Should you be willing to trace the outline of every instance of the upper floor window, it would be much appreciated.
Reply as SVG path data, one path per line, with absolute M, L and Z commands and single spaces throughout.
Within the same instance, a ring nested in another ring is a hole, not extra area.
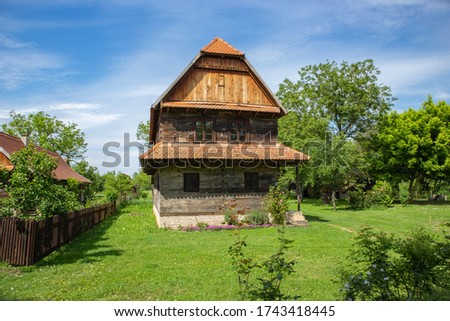
M 247 140 L 247 123 L 246 121 L 242 119 L 237 119 L 239 120 L 231 120 L 229 123 L 229 138 L 230 142 L 239 141 L 239 142 L 243 142 Z
M 195 122 L 195 135 L 194 140 L 197 142 L 206 142 L 213 141 L 213 121 L 211 120 L 200 120 Z

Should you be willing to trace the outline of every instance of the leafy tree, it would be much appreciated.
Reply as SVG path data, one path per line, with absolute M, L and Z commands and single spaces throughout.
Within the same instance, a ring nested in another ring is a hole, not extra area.
M 300 79 L 296 82 L 286 79 L 280 85 L 277 94 L 286 108 L 297 113 L 299 118 L 299 124 L 304 132 L 310 131 L 313 126 L 313 133 L 322 130 L 325 122 L 326 129 L 334 134 L 342 135 L 346 138 L 356 138 L 363 133 L 374 127 L 379 120 L 390 110 L 394 100 L 389 87 L 378 84 L 378 76 L 380 72 L 375 66 L 372 59 L 350 64 L 344 61 L 339 65 L 334 61 L 303 67 L 298 73 Z M 310 122 L 313 120 L 319 123 Z
M 140 140 L 148 142 L 149 138 L 150 122 L 151 121 L 146 121 L 148 122 L 141 122 L 138 124 L 136 136 L 138 140 Z
M 417 180 L 428 181 L 432 187 L 447 182 L 450 175 L 450 105 L 443 101 L 435 104 L 430 96 L 419 111 L 410 109 L 402 113 L 392 112 L 381 125 L 373 148 L 378 151 L 373 158 L 374 166 L 381 175 L 385 175 L 395 182 L 408 181 L 411 198 L 414 185 Z
M 36 213 L 38 217 L 43 218 L 73 210 L 79 207 L 76 194 L 54 180 L 53 173 L 57 166 L 57 160 L 43 152 L 38 151 L 30 145 L 12 154 L 10 159 L 14 166 L 14 169 L 10 175 L 9 184 L 5 187 L 9 195 L 8 201 L 8 207 L 16 211 L 19 216 L 27 217 L 29 213 Z
M 306 66 L 299 71 L 299 80 L 295 82 L 287 79 L 280 85 L 277 94 L 282 103 L 291 113 L 279 120 L 279 139 L 284 143 L 305 152 L 311 156 L 311 160 L 299 168 L 302 185 L 310 185 L 314 187 L 316 192 L 321 192 L 323 196 L 331 195 L 331 200 L 335 206 L 334 197 L 337 191 L 368 179 L 368 163 L 366 159 L 365 141 L 370 137 L 368 133 L 375 130 L 377 123 L 389 112 L 394 100 L 389 87 L 378 84 L 378 76 L 380 72 L 374 65 L 372 59 L 350 64 L 343 62 L 339 65 L 335 62 L 328 62 L 317 65 Z M 282 176 L 287 176 L 289 181 L 294 181 L 295 175 L 293 169 L 287 169 Z M 324 200 L 328 202 L 327 196 Z
M 49 150 L 57 152 L 69 161 L 79 160 L 83 158 L 86 150 L 85 134 L 80 130 L 76 124 L 72 123 L 65 123 L 43 112 L 32 113 L 27 116 L 11 111 L 10 114 L 11 122 L 2 125 L 2 130 L 12 135 L 19 136 L 24 134 L 28 135 L 29 141 L 34 144 Z
M 72 167 L 78 173 L 89 179 L 92 183 L 87 185 L 84 190 L 85 195 L 88 200 L 91 200 L 95 194 L 104 190 L 104 186 L 105 180 L 103 176 L 99 172 L 97 167 L 89 165 L 89 163 L 83 160 Z
M 344 189 L 354 186 L 359 182 L 367 179 L 367 165 L 364 159 L 364 155 L 356 142 L 345 140 L 343 136 L 332 136 L 323 141 L 315 141 L 308 151 L 312 159 L 306 165 L 309 175 L 315 180 L 324 196 L 331 195 L 331 203 L 336 211 L 336 193 Z
M 105 194 L 108 199 L 112 201 L 117 199 L 123 196 L 131 194 L 132 189 L 132 185 L 130 176 L 120 172 L 117 173 L 113 171 L 108 173 L 104 175 L 105 179 Z

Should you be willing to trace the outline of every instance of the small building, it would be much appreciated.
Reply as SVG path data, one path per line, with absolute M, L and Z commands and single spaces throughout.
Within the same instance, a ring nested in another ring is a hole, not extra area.
M 263 205 L 263 199 L 270 186 L 277 182 L 280 167 L 298 164 L 309 159 L 308 155 L 278 143 L 277 120 L 287 112 L 242 53 L 220 38 L 215 38 L 212 42 L 205 46 L 185 69 L 156 101 L 150 108 L 150 127 L 149 140 L 153 146 L 140 157 L 141 165 L 146 173 L 152 175 L 154 211 L 159 227 L 173 227 L 184 226 L 199 223 L 220 224 L 223 220 L 225 205 L 232 199 L 238 208 L 261 209 Z
M 23 148 L 27 145 L 26 138 L 27 137 L 23 137 L 23 139 L 10 135 L 0 131 L 0 169 L 5 169 L 9 172 L 14 169 L 14 165 L 10 162 L 10 155 L 18 151 Z M 59 181 L 65 181 L 69 178 L 72 178 L 78 181 L 81 185 L 86 184 L 90 184 L 91 181 L 73 170 L 65 160 L 58 153 L 47 150 L 38 146 L 34 146 L 35 149 L 46 153 L 57 160 L 57 167 L 54 172 L 54 178 Z M 0 188 L 0 197 L 7 197 L 5 191 Z

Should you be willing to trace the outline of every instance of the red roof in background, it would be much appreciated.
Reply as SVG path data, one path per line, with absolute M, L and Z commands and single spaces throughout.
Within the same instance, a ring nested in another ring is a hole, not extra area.
M 218 54 L 230 55 L 239 56 L 244 56 L 244 53 L 238 50 L 222 39 L 218 37 L 215 37 L 211 42 L 201 49 L 201 52 L 205 53 Z
M 242 143 L 238 144 L 232 143 L 188 143 L 166 142 L 158 142 L 144 154 L 140 156 L 141 159 L 160 160 L 173 160 L 177 159 L 184 160 L 192 159 L 199 160 L 229 159 L 238 160 L 265 161 L 279 161 L 296 162 L 309 160 L 309 156 L 282 144 L 276 143 Z
M 75 179 L 81 183 L 91 183 L 91 181 L 78 173 L 72 169 L 69 165 L 58 153 L 47 150 L 37 146 L 35 146 L 36 150 L 42 151 L 55 158 L 58 162 L 56 170 L 54 171 L 54 175 L 57 180 L 66 180 L 69 178 Z M 0 132 L 0 147 L 10 155 L 15 152 L 16 152 L 25 147 L 25 145 L 20 138 L 7 134 L 3 132 Z

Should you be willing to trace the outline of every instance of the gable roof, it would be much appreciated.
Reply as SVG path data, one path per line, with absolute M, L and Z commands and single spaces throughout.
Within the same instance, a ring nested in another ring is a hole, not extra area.
M 200 52 L 205 53 L 217 54 L 222 55 L 231 55 L 240 56 L 244 57 L 244 53 L 238 50 L 229 44 L 229 43 L 222 39 L 218 37 L 216 37 L 208 44 L 206 46 L 202 48 Z
M 245 111 L 276 114 L 280 116 L 285 115 L 287 111 L 260 76 L 255 69 L 245 57 L 245 54 L 231 45 L 223 39 L 216 37 L 210 43 L 203 47 L 195 57 L 172 83 L 151 106 L 150 129 L 150 141 L 154 141 L 156 136 L 157 118 L 158 113 L 157 110 L 163 108 L 192 108 L 215 109 Z M 270 104 L 253 104 L 213 101 L 172 101 L 168 102 L 164 101 L 182 80 L 194 67 L 200 68 L 212 71 L 244 73 L 250 74 L 252 80 L 264 94 Z M 234 63 L 229 66 L 220 66 L 200 63 L 203 57 L 218 57 L 227 58 L 234 61 L 240 61 L 239 66 Z
M 66 180 L 71 177 L 81 183 L 91 183 L 91 181 L 78 173 L 72 169 L 69 165 L 58 153 L 47 150 L 38 146 L 34 146 L 35 149 L 39 151 L 44 152 L 51 156 L 57 160 L 57 167 L 54 172 L 55 179 L 60 180 Z M 0 152 L 9 159 L 11 154 L 20 150 L 25 147 L 25 145 L 20 138 L 7 134 L 3 132 L 0 132 Z M 6 170 L 10 170 L 8 166 Z

